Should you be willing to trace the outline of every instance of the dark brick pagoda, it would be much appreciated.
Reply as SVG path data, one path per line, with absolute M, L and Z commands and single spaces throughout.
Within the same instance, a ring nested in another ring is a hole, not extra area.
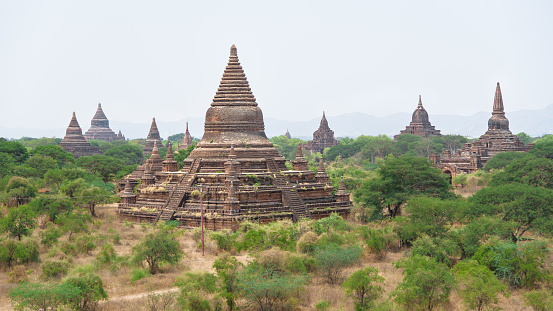
M 90 156 L 98 154 L 102 154 L 98 147 L 92 146 L 90 144 L 82 134 L 82 130 L 76 118 L 75 112 L 73 112 L 72 118 L 66 131 L 66 135 L 62 140 L 59 145 L 66 151 L 73 154 L 74 157 L 77 158 L 81 156 Z

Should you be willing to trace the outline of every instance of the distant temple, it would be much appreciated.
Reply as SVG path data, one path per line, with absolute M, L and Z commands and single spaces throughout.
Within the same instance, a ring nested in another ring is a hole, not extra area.
M 288 128 L 285 134 L 285 136 L 287 139 L 291 139 L 292 138 L 288 130 Z
M 498 81 L 495 93 L 492 116 L 488 122 L 488 130 L 473 144 L 465 143 L 462 149 L 453 154 L 448 150 L 444 151 L 442 156 L 435 153 L 430 157 L 437 167 L 441 168 L 443 172 L 453 176 L 462 173 L 471 173 L 483 167 L 489 159 L 498 153 L 512 151 L 527 152 L 532 148 L 533 144 L 526 146 L 509 129 L 509 122 L 505 115 L 501 91 L 499 82 Z
M 266 136 L 262 112 L 257 103 L 238 58 L 236 47 L 232 45 L 228 63 L 215 96 L 206 114 L 204 135 L 188 158 L 184 160 L 184 167 L 177 172 L 170 152 L 162 162 L 155 143 L 151 156 L 144 165 L 119 184 L 120 189 L 124 188 L 119 209 L 119 217 L 128 220 L 156 222 L 176 219 L 183 227 L 199 227 L 201 221 L 200 210 L 203 205 L 205 225 L 208 229 L 237 228 L 240 221 L 249 220 L 265 223 L 279 219 L 290 219 L 294 221 L 304 218 L 320 219 L 335 212 L 348 217 L 351 207 L 349 195 L 342 186 L 335 196 L 322 162 L 317 173 L 309 171 L 299 145 L 292 170 L 288 170 L 284 159 Z M 138 184 L 138 194 L 132 191 Z
M 144 156 L 148 156 L 151 154 L 155 144 L 157 144 L 158 148 L 162 146 L 163 146 L 162 143 L 158 128 L 156 123 L 155 118 L 153 118 L 149 132 L 147 136 L 145 147 L 144 146 L 143 152 Z
M 122 135 L 117 135 L 110 129 L 109 125 L 109 121 L 105 115 L 103 111 L 100 103 L 99 102 L 97 110 L 94 116 L 91 121 L 91 126 L 88 131 L 83 136 L 88 140 L 94 139 L 95 140 L 100 140 L 109 142 L 111 141 L 124 139 L 124 136 L 120 133 L 118 133 Z
M 186 149 L 191 145 L 193 144 L 193 139 L 189 132 L 188 127 L 188 122 L 186 122 L 186 130 L 183 137 L 182 142 L 179 146 L 178 149 Z
M 422 104 L 421 96 L 419 94 L 419 100 L 418 105 L 414 112 L 413 111 L 412 120 L 405 130 L 401 130 L 399 135 L 395 135 L 394 138 L 395 139 L 400 135 L 406 134 L 410 134 L 426 138 L 432 136 L 441 136 L 440 130 L 436 130 L 434 126 L 432 126 L 429 120 L 428 113 L 424 108 Z
M 82 130 L 76 118 L 75 112 L 73 112 L 72 118 L 66 131 L 66 135 L 60 143 L 59 145 L 67 152 L 72 153 L 75 158 L 82 156 L 91 156 L 97 154 L 101 154 L 99 148 L 95 146 L 91 146 L 89 142 L 85 138 L 82 133 Z
M 313 140 L 306 143 L 304 146 L 305 149 L 310 151 L 313 153 L 319 152 L 322 153 L 325 148 L 333 147 L 339 143 L 334 137 L 334 132 L 330 128 L 324 112 L 323 110 L 323 115 L 320 124 L 319 128 L 313 133 Z

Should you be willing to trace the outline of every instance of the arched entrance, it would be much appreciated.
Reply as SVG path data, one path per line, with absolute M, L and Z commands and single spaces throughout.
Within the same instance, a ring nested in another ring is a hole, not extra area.
M 448 175 L 449 184 L 452 184 L 452 172 L 449 170 L 447 169 L 442 172 L 443 173 Z

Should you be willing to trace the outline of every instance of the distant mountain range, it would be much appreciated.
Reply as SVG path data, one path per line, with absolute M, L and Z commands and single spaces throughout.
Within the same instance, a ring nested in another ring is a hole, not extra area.
M 384 134 L 392 137 L 407 126 L 411 120 L 411 113 L 398 113 L 383 117 L 377 117 L 362 113 L 350 113 L 337 116 L 327 116 L 328 122 L 336 137 L 356 137 L 360 135 L 375 135 Z M 514 134 L 524 132 L 531 136 L 541 136 L 545 134 L 553 134 L 553 104 L 539 110 L 526 110 L 507 112 L 506 115 L 510 122 L 510 129 Z M 430 122 L 444 134 L 457 134 L 472 137 L 478 137 L 487 131 L 487 122 L 492 112 L 480 112 L 470 116 L 446 115 L 430 115 Z M 287 128 L 293 137 L 307 140 L 312 138 L 312 134 L 319 126 L 320 118 L 315 118 L 303 121 L 287 121 L 264 117 L 267 137 L 271 137 L 285 134 Z M 65 133 L 65 128 L 50 129 L 46 130 L 25 128 L 5 128 L 0 126 L 0 137 L 17 138 L 25 136 L 34 137 L 63 137 Z M 117 121 L 110 121 L 111 128 L 116 132 L 120 129 L 127 138 L 145 138 L 149 130 L 150 123 L 146 124 Z M 166 138 L 170 135 L 184 132 L 186 120 L 173 122 L 156 121 L 162 138 Z M 203 134 L 204 118 L 188 118 L 190 132 L 192 136 L 200 138 Z M 83 128 L 84 133 L 88 128 Z

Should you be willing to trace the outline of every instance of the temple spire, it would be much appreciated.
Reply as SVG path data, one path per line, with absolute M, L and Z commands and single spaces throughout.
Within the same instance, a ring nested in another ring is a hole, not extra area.
M 421 95 L 419 95 L 419 98 L 418 107 L 422 108 L 423 107 L 422 102 Z
M 303 158 L 303 154 L 301 144 L 298 144 L 296 155 L 296 159 L 301 158 Z
M 504 109 L 501 91 L 499 82 L 497 82 L 497 85 L 494 99 L 493 112 L 496 113 L 503 113 L 504 115 Z

